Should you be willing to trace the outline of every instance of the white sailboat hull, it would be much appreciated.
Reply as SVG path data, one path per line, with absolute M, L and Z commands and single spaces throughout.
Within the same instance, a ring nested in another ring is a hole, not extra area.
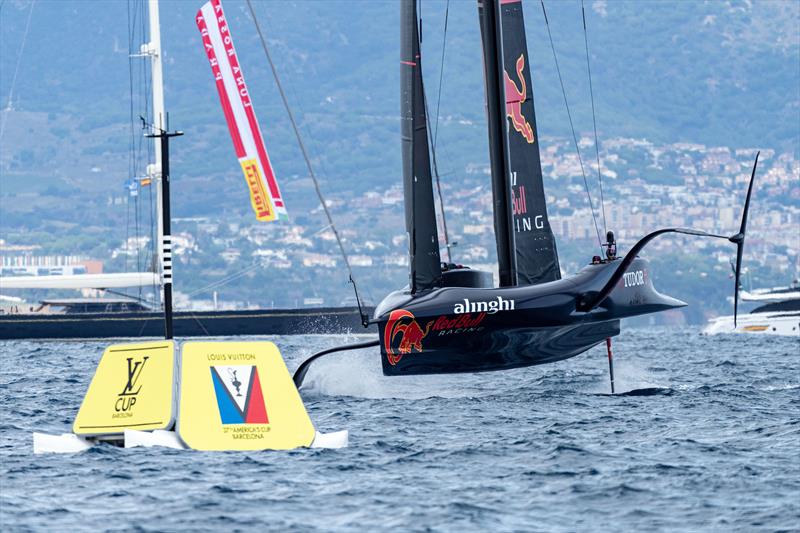
M 733 316 L 724 316 L 712 319 L 704 329 L 703 334 L 710 335 L 736 333 L 742 333 L 768 335 L 800 336 L 800 312 L 794 311 L 783 312 L 752 313 L 738 316 L 736 328 L 734 322 Z

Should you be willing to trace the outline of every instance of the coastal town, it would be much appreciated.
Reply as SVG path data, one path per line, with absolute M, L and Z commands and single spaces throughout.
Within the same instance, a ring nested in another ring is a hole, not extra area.
M 558 240 L 562 273 L 574 273 L 598 253 L 597 239 L 608 229 L 615 232 L 622 253 L 640 237 L 659 227 L 685 227 L 729 235 L 736 231 L 756 149 L 733 149 L 681 143 L 660 146 L 641 139 L 615 138 L 601 143 L 602 202 L 592 139 L 585 136 L 579 143 L 586 180 L 591 190 L 597 229 L 590 209 L 580 161 L 572 143 L 565 139 L 543 139 L 542 159 L 550 223 Z M 317 206 L 288 223 L 258 223 L 244 215 L 236 220 L 221 220 L 205 216 L 176 218 L 172 221 L 178 307 L 186 308 L 335 305 L 354 302 L 334 236 Z M 398 184 L 330 195 L 328 200 L 362 291 L 371 302 L 408 281 L 402 187 Z M 800 246 L 800 162 L 791 152 L 761 151 L 745 258 L 747 272 L 778 285 L 797 275 Z M 440 178 L 452 262 L 496 272 L 489 165 L 474 163 Z M 47 275 L 146 270 L 153 262 L 151 229 L 108 244 L 108 253 L 101 258 L 80 254 L 53 254 L 46 247 L 17 238 L 0 243 L 3 275 Z M 700 257 L 713 272 L 703 271 L 719 288 L 719 294 L 730 294 L 726 281 L 733 248 L 723 241 L 674 237 L 654 241 L 646 253 L 649 257 Z M 722 295 L 717 302 L 696 302 L 718 313 L 728 304 Z M 440 215 L 440 240 L 443 261 L 449 259 Z M 108 199 L 111 204 L 125 203 L 131 198 L 125 191 Z M 671 290 L 669 277 L 659 281 L 660 290 Z

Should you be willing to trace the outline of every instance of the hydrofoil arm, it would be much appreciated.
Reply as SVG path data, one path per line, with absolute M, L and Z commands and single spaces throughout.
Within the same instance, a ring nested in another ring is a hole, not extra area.
M 617 268 L 600 291 L 583 294 L 578 300 L 576 305 L 577 311 L 589 312 L 600 305 L 612 292 L 631 264 L 645 246 L 655 238 L 666 233 L 676 233 L 688 235 L 725 239 L 737 245 L 737 254 L 735 274 L 734 324 L 736 325 L 736 319 L 738 312 L 739 286 L 747 220 L 751 197 L 758 160 L 760 152 L 756 156 L 747 193 L 739 232 L 732 236 L 725 236 L 687 228 L 665 228 L 657 230 L 647 235 L 638 241 L 621 261 Z

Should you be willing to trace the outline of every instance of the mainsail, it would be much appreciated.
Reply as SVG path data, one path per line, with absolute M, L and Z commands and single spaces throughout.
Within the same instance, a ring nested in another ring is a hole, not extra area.
M 511 191 L 508 184 L 509 168 L 507 138 L 505 126 L 505 100 L 503 87 L 502 42 L 500 31 L 498 0 L 478 0 L 478 7 L 483 50 L 487 119 L 489 142 L 495 238 L 497 249 L 499 283 L 501 287 L 517 286 L 517 272 L 512 212 Z
M 500 0 L 503 61 L 504 68 L 505 112 L 507 119 L 507 144 L 509 168 L 509 184 L 511 191 L 515 237 L 517 279 L 518 285 L 531 285 L 556 280 L 561 278 L 555 239 L 548 220 L 534 107 L 529 58 L 526 40 L 521 0 Z
M 260 129 L 232 40 L 231 33 L 220 0 L 210 0 L 197 12 L 196 21 L 212 70 L 237 157 L 240 163 L 249 189 L 252 207 L 259 221 L 271 221 L 276 219 L 288 219 L 288 215 L 268 156 Z
M 406 229 L 409 237 L 410 285 L 412 293 L 440 286 L 442 276 L 432 182 L 432 178 L 421 66 L 416 0 L 401 0 L 401 94 L 402 142 L 404 198 Z

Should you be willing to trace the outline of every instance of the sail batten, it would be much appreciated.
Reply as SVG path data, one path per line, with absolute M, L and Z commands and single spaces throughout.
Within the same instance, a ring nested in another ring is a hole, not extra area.
M 561 279 L 556 243 L 548 218 L 536 121 L 529 59 L 521 0 L 501 0 L 500 10 L 501 14 L 505 102 L 508 160 L 508 184 L 511 194 L 513 212 L 514 244 L 516 255 L 517 281 L 519 285 L 532 285 Z
M 410 290 L 414 293 L 440 286 L 442 275 L 434 201 L 427 120 L 424 102 L 424 91 L 421 67 L 416 0 L 402 0 L 401 5 L 401 123 L 405 220 L 409 242 Z

